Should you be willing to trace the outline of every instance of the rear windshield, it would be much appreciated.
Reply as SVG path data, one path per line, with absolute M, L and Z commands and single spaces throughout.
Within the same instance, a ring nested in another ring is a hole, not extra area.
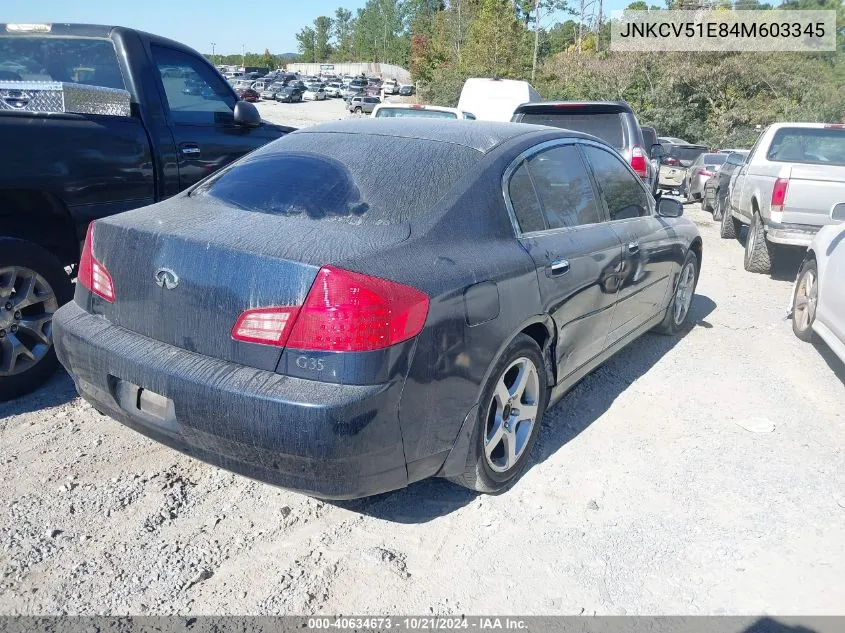
M 573 114 L 565 112 L 560 113 L 524 114 L 520 122 L 541 125 L 545 125 L 577 131 L 593 135 L 603 140 L 615 148 L 621 150 L 624 146 L 624 141 L 621 114 Z
M 669 145 L 665 147 L 666 151 L 666 155 L 677 159 L 691 162 L 698 158 L 701 154 L 706 152 L 707 148 L 703 147 L 689 146 Z
M 845 129 L 829 128 L 782 128 L 776 132 L 766 158 L 771 161 L 808 163 L 817 164 L 845 165 Z
M 407 117 L 422 118 L 451 119 L 457 119 L 457 115 L 453 112 L 433 110 L 408 108 L 382 108 L 376 113 L 376 118 L 403 118 Z
M 461 146 L 415 139 L 336 133 L 304 133 L 291 134 L 255 152 L 202 185 L 190 195 L 208 195 L 243 209 L 285 217 L 345 222 L 354 225 L 384 225 L 404 223 L 425 213 L 461 179 L 482 157 L 481 152 Z
M 111 40 L 102 38 L 41 36 L 0 36 L 0 81 L 56 81 L 91 85 L 117 89 L 126 89 Z
M 728 154 L 713 153 L 711 154 L 705 154 L 702 159 L 703 163 L 707 165 L 721 165 L 726 161 Z

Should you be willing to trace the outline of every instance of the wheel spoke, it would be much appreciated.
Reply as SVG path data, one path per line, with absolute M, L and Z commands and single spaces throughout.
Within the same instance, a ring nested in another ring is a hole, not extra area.
M 807 307 L 809 299 L 805 294 L 804 296 L 800 296 L 796 298 L 795 305 L 795 310 L 803 310 Z
M 500 414 L 502 410 L 511 398 L 511 394 L 504 382 L 504 377 L 498 381 L 494 395 L 495 400 L 498 402 L 498 413 Z
M 528 421 L 535 422 L 538 411 L 538 407 L 536 403 L 532 403 L 530 404 L 520 404 L 519 409 L 519 414 L 517 418 L 518 421 Z
M 45 315 L 40 317 L 23 319 L 18 322 L 18 326 L 21 330 L 25 330 L 29 334 L 45 345 L 49 345 L 52 343 L 49 335 L 44 333 L 44 328 L 45 324 L 50 323 L 54 315 Z
M 5 299 L 10 297 L 14 287 L 17 277 L 17 268 L 9 268 L 0 278 L 0 298 Z
M 529 377 L 529 372 L 526 363 L 524 362 L 520 364 L 518 374 L 512 386 L 509 391 L 514 401 L 520 401 L 528 383 Z
M 485 452 L 488 458 L 491 459 L 491 454 L 502 441 L 506 433 L 501 415 L 496 414 L 493 428 L 486 438 L 485 447 Z
M 15 368 L 19 357 L 23 356 L 35 361 L 35 356 L 13 333 L 8 333 L 0 342 L 0 349 L 2 349 L 2 354 L 0 354 L 0 373 L 5 374 L 11 374 Z
M 504 434 L 502 439 L 505 445 L 505 459 L 506 461 L 505 468 L 510 468 L 517 462 L 517 456 L 516 437 L 515 433 L 512 431 Z

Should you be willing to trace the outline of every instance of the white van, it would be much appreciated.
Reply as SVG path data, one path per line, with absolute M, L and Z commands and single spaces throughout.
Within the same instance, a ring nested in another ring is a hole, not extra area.
M 472 120 L 476 118 L 472 113 L 461 111 L 460 109 L 436 106 L 417 104 L 408 104 L 387 102 L 380 104 L 373 110 L 372 118 L 404 118 L 408 117 L 448 119 L 461 120 L 465 119 Z
M 543 100 L 538 92 L 526 81 L 491 78 L 468 78 L 463 86 L 458 105 L 459 110 L 473 113 L 478 120 L 510 122 L 517 106 L 525 103 Z

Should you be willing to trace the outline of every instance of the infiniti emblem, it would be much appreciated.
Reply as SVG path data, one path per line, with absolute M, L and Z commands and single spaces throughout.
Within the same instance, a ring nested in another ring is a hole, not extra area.
M 177 287 L 179 283 L 179 278 L 173 270 L 166 268 L 161 268 L 156 271 L 155 276 L 155 281 L 158 286 L 166 289 L 171 290 Z

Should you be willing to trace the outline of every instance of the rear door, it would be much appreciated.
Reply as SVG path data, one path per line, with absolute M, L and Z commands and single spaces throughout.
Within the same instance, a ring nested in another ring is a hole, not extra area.
M 152 44 L 150 48 L 155 65 L 159 69 L 161 92 L 168 109 L 168 122 L 177 147 L 180 189 L 184 189 L 250 151 L 279 136 L 266 127 L 249 128 L 235 124 L 233 111 L 237 99 L 233 92 L 212 68 L 202 60 L 191 54 L 169 47 Z M 163 68 L 174 69 L 165 77 L 161 72 Z
M 570 142 L 551 142 L 533 148 L 513 170 L 508 181 L 510 204 L 518 225 L 520 240 L 535 262 L 543 307 L 555 322 L 558 339 L 556 359 L 559 379 L 564 378 L 602 352 L 611 321 L 619 282 L 617 270 L 623 257 L 621 243 L 607 223 L 603 207 L 598 200 L 583 158 L 575 145 Z
M 678 265 L 680 243 L 672 227 L 654 212 L 654 201 L 639 178 L 619 156 L 601 145 L 584 142 L 581 146 L 593 173 L 605 212 L 610 220 L 609 225 L 623 245 L 617 304 L 613 317 L 607 342 L 608 347 L 635 330 L 664 309 L 670 280 Z

